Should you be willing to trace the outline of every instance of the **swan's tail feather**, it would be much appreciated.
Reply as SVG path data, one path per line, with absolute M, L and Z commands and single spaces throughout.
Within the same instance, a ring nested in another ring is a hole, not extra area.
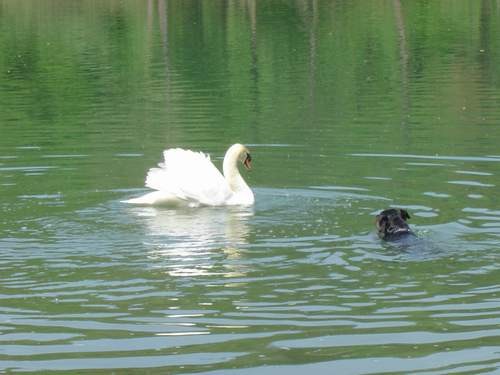
M 228 192 L 225 180 L 221 173 L 215 167 L 210 160 L 210 156 L 201 152 L 195 152 L 178 148 L 168 149 L 164 151 L 164 162 L 158 164 L 158 167 L 152 168 L 148 171 L 145 183 L 146 187 L 159 191 L 171 194 L 179 199 L 191 201 L 196 201 L 206 204 L 213 204 L 225 199 Z
M 137 205 L 160 205 L 158 204 L 173 205 L 179 204 L 183 201 L 179 201 L 178 197 L 172 195 L 161 191 L 153 191 L 142 196 L 122 201 L 124 203 L 132 204 Z
M 158 167 L 149 169 L 145 182 L 145 186 L 155 190 L 168 191 L 178 195 L 182 195 L 181 188 L 194 177 L 192 174 L 203 170 L 204 165 L 200 169 L 200 163 L 210 162 L 210 157 L 202 152 L 195 152 L 178 148 L 168 149 L 163 152 L 164 158 L 164 162 L 158 164 Z
M 148 172 L 145 183 L 145 186 L 158 191 L 168 193 L 175 196 L 179 199 L 187 199 L 186 195 L 182 191 L 182 190 L 178 184 L 178 180 L 176 178 L 176 174 L 171 172 L 172 170 L 163 166 L 163 163 L 159 163 L 160 168 L 151 168 Z
M 145 182 L 145 186 L 155 190 L 166 190 L 165 185 L 167 184 L 169 176 L 168 172 L 163 166 L 161 162 L 159 165 L 160 168 L 152 168 L 148 171 Z

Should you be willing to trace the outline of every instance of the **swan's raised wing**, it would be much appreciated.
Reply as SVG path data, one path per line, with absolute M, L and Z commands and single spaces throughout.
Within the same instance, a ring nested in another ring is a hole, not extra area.
M 209 156 L 201 152 L 195 152 L 178 148 L 164 150 L 164 162 L 159 164 L 159 168 L 151 168 L 147 175 L 145 185 L 150 188 L 172 194 L 180 199 L 197 202 L 208 205 L 218 205 L 224 203 L 232 194 L 230 189 L 224 177 L 211 161 Z

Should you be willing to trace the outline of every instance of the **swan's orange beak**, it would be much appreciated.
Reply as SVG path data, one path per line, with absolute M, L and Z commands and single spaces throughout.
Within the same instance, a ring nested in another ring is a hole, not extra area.
M 246 169 L 249 170 L 251 169 L 251 163 L 252 159 L 250 155 L 250 154 L 247 153 L 247 155 L 243 163 Z

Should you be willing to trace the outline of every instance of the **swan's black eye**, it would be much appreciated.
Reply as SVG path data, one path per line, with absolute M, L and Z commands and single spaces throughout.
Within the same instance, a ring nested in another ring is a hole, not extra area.
M 248 169 L 251 169 L 251 163 L 252 159 L 249 153 L 246 153 L 246 156 L 243 162 L 244 166 Z

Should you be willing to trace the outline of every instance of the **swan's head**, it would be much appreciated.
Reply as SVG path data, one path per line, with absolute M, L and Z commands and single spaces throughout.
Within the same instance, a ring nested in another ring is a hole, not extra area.
M 252 158 L 250 154 L 250 153 L 246 147 L 244 147 L 244 152 L 240 155 L 240 159 L 247 170 L 250 170 L 251 168 L 251 164 Z
M 237 159 L 238 160 L 244 165 L 246 169 L 250 170 L 251 166 L 252 158 L 249 151 L 247 147 L 241 144 L 234 144 L 228 149 L 227 154 L 228 155 L 235 155 Z
M 252 159 L 249 150 L 244 146 L 240 144 L 234 144 L 227 150 L 223 163 L 223 174 L 232 192 L 232 196 L 230 198 L 230 204 L 239 204 L 250 205 L 254 203 L 254 197 L 253 193 L 241 176 L 237 166 L 238 162 L 241 162 L 247 169 L 251 169 L 251 163 Z

